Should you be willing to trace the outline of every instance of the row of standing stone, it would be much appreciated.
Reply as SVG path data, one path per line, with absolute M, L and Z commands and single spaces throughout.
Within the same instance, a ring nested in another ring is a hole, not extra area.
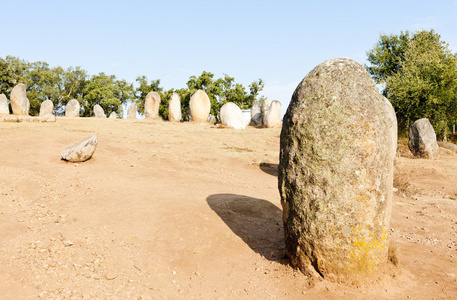
M 266 100 L 262 103 L 256 102 L 251 109 L 251 125 L 262 125 L 268 128 L 281 127 L 281 105 L 280 101 Z M 192 95 L 189 105 L 191 122 L 207 122 L 210 118 L 211 103 L 206 92 L 202 90 L 199 90 Z M 242 110 L 233 102 L 228 102 L 221 107 L 220 116 L 220 121 L 224 126 L 239 129 L 245 129 L 246 123 L 244 119 Z M 11 105 L 13 114 L 17 116 L 29 116 L 30 104 L 26 94 L 26 89 L 24 84 L 19 84 L 13 88 L 11 95 Z M 144 112 L 145 118 L 150 118 L 155 119 L 159 118 L 159 109 L 161 101 L 160 95 L 156 92 L 149 92 L 146 97 L 144 107 Z M 173 93 L 170 98 L 168 120 L 171 122 L 180 122 L 182 118 L 181 105 L 181 99 L 177 93 Z M 67 103 L 65 111 L 65 117 L 79 117 L 81 107 L 77 99 L 72 99 Z M 53 114 L 54 106 L 52 100 L 44 100 L 40 107 L 40 117 Z M 8 101 L 5 95 L 1 93 L 0 98 L 0 115 L 5 114 L 9 114 Z M 96 104 L 93 109 L 95 117 L 102 118 L 107 118 L 101 105 Z M 136 118 L 137 110 L 136 104 L 131 104 L 128 109 L 127 118 L 132 119 Z M 111 112 L 108 118 L 118 118 L 116 112 Z

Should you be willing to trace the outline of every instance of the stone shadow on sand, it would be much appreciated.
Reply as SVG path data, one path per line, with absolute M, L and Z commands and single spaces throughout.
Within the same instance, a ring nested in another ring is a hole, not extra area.
M 211 209 L 216 212 L 219 216 L 233 232 L 237 235 L 253 250 L 269 260 L 279 262 L 283 264 L 288 264 L 289 262 L 286 256 L 282 218 L 282 211 L 276 206 L 268 201 L 242 195 L 230 194 L 216 194 L 208 197 L 207 202 Z
M 270 175 L 278 177 L 278 169 L 279 165 L 277 164 L 268 163 L 264 162 L 261 162 L 259 165 L 260 169 L 264 172 Z

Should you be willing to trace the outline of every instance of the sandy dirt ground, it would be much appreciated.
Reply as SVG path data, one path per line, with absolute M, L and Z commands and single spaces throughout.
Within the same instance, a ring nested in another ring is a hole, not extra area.
M 390 234 L 396 243 L 399 266 L 377 278 L 372 283 L 356 286 L 340 285 L 324 280 L 311 280 L 292 268 L 285 255 L 280 199 L 277 187 L 277 171 L 280 129 L 261 129 L 250 127 L 241 131 L 207 125 L 139 120 L 119 120 L 84 118 L 58 118 L 56 123 L 0 123 L 0 299 L 313 299 L 451 299 L 457 296 L 457 155 L 443 148 L 439 160 L 415 159 L 402 150 L 396 157 L 396 185 Z M 64 148 L 91 135 L 97 135 L 100 143 L 91 161 L 77 164 L 60 161 L 60 153 Z

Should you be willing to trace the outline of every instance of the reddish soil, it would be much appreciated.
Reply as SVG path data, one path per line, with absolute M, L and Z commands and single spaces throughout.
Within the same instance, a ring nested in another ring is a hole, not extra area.
M 325 280 L 311 280 L 292 268 L 285 256 L 280 199 L 277 187 L 277 171 L 280 129 L 259 129 L 251 127 L 241 131 L 206 125 L 140 120 L 78 119 L 58 118 L 56 123 L 0 123 L 0 299 L 270 299 L 447 299 L 457 297 L 457 154 L 443 149 L 439 160 L 415 159 L 401 150 L 396 159 L 396 186 L 390 234 L 397 245 L 398 268 L 371 283 L 358 286 L 339 285 Z M 99 144 L 92 160 L 77 164 L 60 161 L 60 153 L 65 147 L 91 135 L 97 135 Z

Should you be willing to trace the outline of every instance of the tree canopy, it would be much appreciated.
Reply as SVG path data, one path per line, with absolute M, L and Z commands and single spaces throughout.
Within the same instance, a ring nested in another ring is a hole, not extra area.
M 434 127 L 438 136 L 445 137 L 450 127 L 457 122 L 457 56 L 450 51 L 448 44 L 441 40 L 441 36 L 433 30 L 428 31 L 422 30 L 412 34 L 403 32 L 399 35 L 381 35 L 380 39 L 373 49 L 367 52 L 368 60 L 372 65 L 366 68 L 372 76 L 376 83 L 384 85 L 383 93 L 391 102 L 396 112 L 400 132 L 405 134 L 414 121 L 421 118 L 428 118 Z
M 63 116 L 66 103 L 73 98 L 81 103 L 81 116 L 93 116 L 93 108 L 95 104 L 101 105 L 107 114 L 113 111 L 119 115 L 123 115 L 122 108 L 124 103 L 135 102 L 140 113 L 144 113 L 144 103 L 147 94 L 152 91 L 159 93 L 161 100 L 159 115 L 166 119 L 168 118 L 168 102 L 173 92 L 178 93 L 181 98 L 181 104 L 184 120 L 189 120 L 189 102 L 192 95 L 200 88 L 207 93 L 211 102 L 211 114 L 217 118 L 221 106 L 230 101 L 236 103 L 242 109 L 250 108 L 253 102 L 264 99 L 258 95 L 263 90 L 264 84 L 261 79 L 252 82 L 249 86 L 249 92 L 240 84 L 235 82 L 234 78 L 225 74 L 220 78 L 215 78 L 213 73 L 205 71 L 199 76 L 190 76 L 186 88 L 165 90 L 161 85 L 160 79 L 149 80 L 146 76 L 137 76 L 136 81 L 137 87 L 127 81 L 117 79 L 115 75 L 108 75 L 102 72 L 96 75 L 89 76 L 87 72 L 80 67 L 70 67 L 66 69 L 60 67 L 51 67 L 45 62 L 35 62 L 31 63 L 12 56 L 0 57 L 0 93 L 5 93 L 8 98 L 15 85 L 22 83 L 26 84 L 27 96 L 31 104 L 30 115 L 38 115 L 41 103 L 45 100 L 51 100 L 54 105 L 54 114 Z

